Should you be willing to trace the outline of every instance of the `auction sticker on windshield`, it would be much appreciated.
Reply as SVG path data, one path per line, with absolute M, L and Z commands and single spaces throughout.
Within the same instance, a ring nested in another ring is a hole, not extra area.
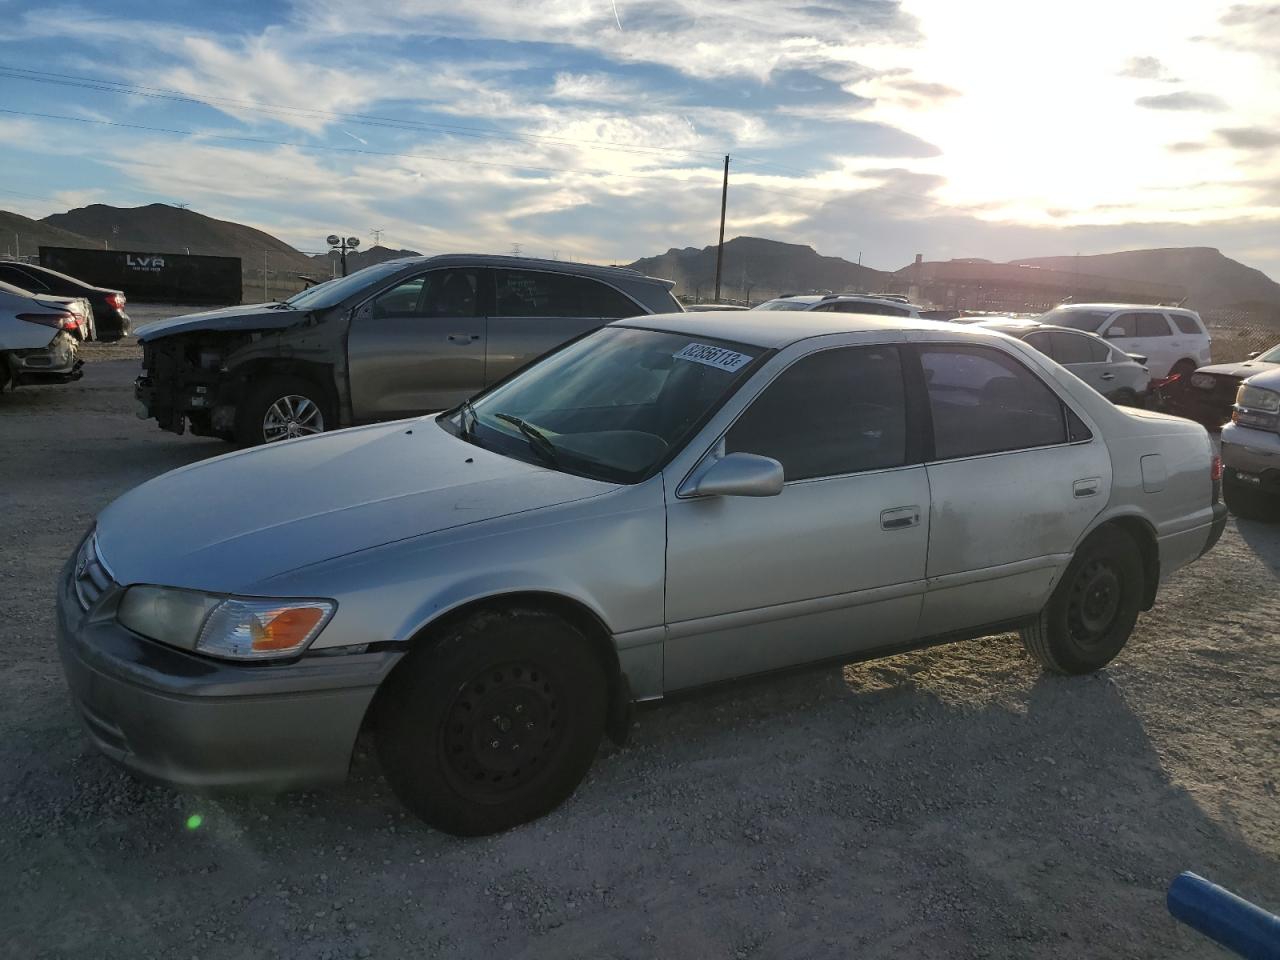
M 674 354 L 673 358 L 686 360 L 710 366 L 730 372 L 735 372 L 752 361 L 753 357 L 723 348 L 694 342 L 689 344 Z

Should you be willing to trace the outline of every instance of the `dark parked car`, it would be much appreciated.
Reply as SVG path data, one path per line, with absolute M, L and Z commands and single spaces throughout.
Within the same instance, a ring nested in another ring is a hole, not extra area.
M 85 298 L 92 308 L 97 340 L 106 341 L 120 340 L 131 332 L 131 322 L 125 310 L 126 298 L 122 291 L 94 286 L 62 273 L 37 265 L 14 261 L 0 261 L 0 280 L 37 295 L 50 295 Z
M 1166 385 L 1164 391 L 1169 411 L 1212 427 L 1219 427 L 1231 419 L 1238 388 L 1241 382 L 1257 374 L 1280 368 L 1280 344 L 1243 362 L 1213 364 L 1199 368 L 1188 377 Z
M 150 324 L 141 331 L 144 373 L 135 384 L 140 416 L 154 418 L 162 429 L 219 437 L 248 445 L 300 437 L 356 424 L 402 418 L 451 407 L 561 344 L 618 319 L 647 314 L 682 312 L 668 281 L 648 278 L 634 270 L 500 256 L 447 255 L 388 261 L 310 288 L 283 302 L 231 307 Z

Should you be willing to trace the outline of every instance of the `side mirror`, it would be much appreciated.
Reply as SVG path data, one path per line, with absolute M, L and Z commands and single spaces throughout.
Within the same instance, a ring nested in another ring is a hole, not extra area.
M 681 489 L 680 494 L 692 496 L 735 496 L 766 497 L 780 495 L 784 484 L 784 471 L 781 463 L 772 458 L 746 453 L 732 453 L 712 462 Z
M 1250 352 L 1247 356 L 1247 360 L 1251 360 L 1255 359 L 1261 355 L 1261 351 Z
M 1105 336 L 1107 338 L 1122 338 L 1128 336 L 1126 330 L 1122 327 L 1112 326 L 1106 331 Z

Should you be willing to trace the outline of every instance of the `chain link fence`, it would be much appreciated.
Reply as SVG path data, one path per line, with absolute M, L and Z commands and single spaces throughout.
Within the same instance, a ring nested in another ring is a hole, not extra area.
M 1280 343 L 1280 322 L 1269 320 L 1252 311 L 1220 309 L 1199 311 L 1212 338 L 1212 360 L 1216 363 L 1238 362 L 1249 358 L 1251 354 L 1264 351 Z

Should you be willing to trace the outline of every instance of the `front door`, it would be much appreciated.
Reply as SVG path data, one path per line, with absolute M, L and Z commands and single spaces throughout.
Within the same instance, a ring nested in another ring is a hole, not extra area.
M 1104 330 L 1104 335 L 1111 344 L 1124 352 L 1147 356 L 1149 373 L 1154 380 L 1167 376 L 1180 355 L 1177 351 L 1173 329 L 1163 313 L 1148 311 L 1119 313 Z M 1116 329 L 1122 329 L 1126 335 L 1121 337 L 1112 335 Z
M 1104 445 L 1038 375 L 1016 358 L 995 347 L 948 344 L 921 344 L 920 349 L 934 431 L 934 458 L 927 468 L 932 504 L 928 558 L 928 580 L 919 633 L 926 636 L 1026 617 L 1038 611 L 1085 529 L 1106 504 L 1111 485 L 1110 458 Z
M 430 271 L 402 280 L 364 304 L 352 318 L 348 342 L 348 362 L 354 419 L 358 422 L 399 418 L 452 407 L 484 387 L 485 343 L 485 321 L 479 312 L 480 269 L 456 268 Z
M 680 498 L 675 491 L 682 477 L 667 477 L 668 543 L 664 687 L 673 690 L 900 643 L 913 635 L 920 607 L 928 539 L 928 483 L 909 427 L 898 346 L 835 347 L 798 359 L 767 386 L 730 429 L 723 441 L 724 452 L 748 452 L 772 457 L 782 462 L 787 480 L 780 496 L 764 498 L 728 497 Z

